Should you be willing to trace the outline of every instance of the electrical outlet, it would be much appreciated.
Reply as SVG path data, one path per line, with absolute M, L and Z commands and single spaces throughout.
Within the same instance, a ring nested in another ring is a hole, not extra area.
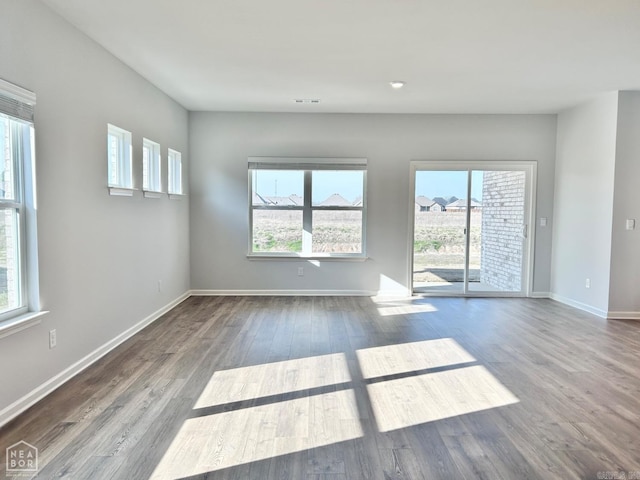
M 591 284 L 591 282 L 589 278 L 587 278 L 585 282 L 585 286 L 586 288 L 590 288 Z
M 302 267 L 298 267 L 298 276 L 304 276 L 304 268 Z
M 546 227 L 547 225 L 547 217 L 541 217 L 540 220 L 540 226 L 542 227 Z
M 56 329 L 52 329 L 49 333 L 49 348 L 52 349 L 56 347 L 57 345 L 57 334 Z

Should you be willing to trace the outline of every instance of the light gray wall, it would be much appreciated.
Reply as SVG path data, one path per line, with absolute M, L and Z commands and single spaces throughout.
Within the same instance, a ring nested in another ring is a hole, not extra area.
M 454 160 L 538 160 L 537 216 L 551 217 L 552 213 L 556 128 L 556 117 L 552 115 L 511 116 L 443 115 L 270 114 L 191 112 L 190 117 L 191 177 L 191 282 L 193 289 L 218 290 L 312 290 L 387 291 L 406 292 L 408 276 L 408 219 L 414 203 L 409 198 L 409 161 L 421 159 Z M 368 178 L 368 261 L 363 263 L 331 261 L 321 262 L 319 267 L 300 261 L 268 261 L 248 260 L 247 161 L 248 156 L 366 157 L 369 161 Z M 536 229 L 534 292 L 549 292 L 551 231 L 550 227 Z M 297 266 L 305 266 L 305 277 L 297 277 Z
M 609 273 L 611 254 L 611 234 L 614 186 L 614 173 L 616 149 L 616 129 L 618 109 L 618 93 L 603 94 L 597 99 L 561 113 L 558 117 L 557 155 L 556 159 L 552 270 L 551 279 L 552 293 L 560 299 L 603 314 L 607 311 L 609 296 Z M 585 287 L 587 278 L 591 279 L 591 289 Z
M 188 115 L 184 109 L 36 0 L 4 0 L 0 20 L 0 77 L 37 93 L 36 129 L 41 307 L 52 312 L 44 317 L 41 324 L 0 340 L 0 411 L 9 405 L 181 295 L 189 289 L 188 201 L 171 201 L 167 198 L 145 200 L 138 191 L 133 198 L 110 197 L 107 190 L 106 141 L 107 121 L 133 132 L 135 183 L 140 187 L 142 174 L 141 153 L 143 135 L 162 145 L 164 182 L 166 187 L 166 147 L 172 147 L 183 152 L 183 162 L 188 165 Z M 58 346 L 51 351 L 48 347 L 48 330 L 57 328 Z M 157 281 L 162 280 L 162 293 L 158 292 Z
M 613 205 L 613 218 L 609 308 L 611 312 L 635 313 L 636 319 L 640 311 L 640 162 L 640 92 L 619 92 L 615 177 L 615 191 Z M 637 223 L 636 229 L 629 231 L 625 229 L 626 219 L 635 219 Z

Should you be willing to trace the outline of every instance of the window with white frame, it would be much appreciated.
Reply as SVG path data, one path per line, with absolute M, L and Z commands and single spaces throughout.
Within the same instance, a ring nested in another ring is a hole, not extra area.
M 158 193 L 162 191 L 161 180 L 161 162 L 160 145 L 157 143 L 143 137 L 143 190 L 146 192 Z
M 35 312 L 39 311 L 35 181 L 34 134 L 33 113 L 35 102 L 35 94 L 0 79 L 0 328 L 4 332 L 3 323 L 30 311 Z
M 168 149 L 168 194 L 179 195 L 183 194 L 182 183 L 182 167 L 181 152 L 172 149 Z
M 335 159 L 251 157 L 249 162 L 250 236 L 249 254 L 256 256 L 345 257 L 365 257 L 366 221 L 366 173 L 367 163 L 365 159 Z
M 108 164 L 108 186 L 117 188 L 128 189 L 133 189 L 132 162 L 132 150 L 131 152 L 132 137 L 131 133 L 114 125 L 108 124 L 107 150 Z

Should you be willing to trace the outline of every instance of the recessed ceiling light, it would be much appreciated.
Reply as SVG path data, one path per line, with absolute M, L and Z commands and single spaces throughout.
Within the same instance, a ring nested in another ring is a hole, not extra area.
M 397 81 L 391 81 L 390 84 L 392 88 L 397 89 L 401 89 L 405 84 L 405 82 L 396 80 Z

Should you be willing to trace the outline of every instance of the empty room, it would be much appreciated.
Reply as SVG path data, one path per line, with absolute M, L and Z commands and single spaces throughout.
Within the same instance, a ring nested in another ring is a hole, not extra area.
M 640 479 L 640 44 L 640 2 L 572 1 L 307 0 L 175 2 L 163 0 L 0 0 L 0 478 L 123 479 L 389 480 L 440 479 Z

